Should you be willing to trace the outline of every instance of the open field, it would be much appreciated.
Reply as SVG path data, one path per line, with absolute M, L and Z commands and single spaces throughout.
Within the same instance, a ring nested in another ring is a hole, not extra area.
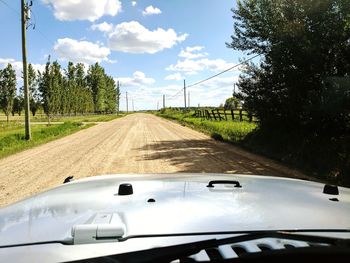
M 0 205 L 5 205 L 61 184 L 67 176 L 72 176 L 76 179 L 103 174 L 133 173 L 226 173 L 272 175 L 307 179 L 309 177 L 295 170 L 289 169 L 275 162 L 257 155 L 252 154 L 232 145 L 213 140 L 207 135 L 150 114 L 136 113 L 109 122 L 99 123 L 89 129 L 85 129 L 68 136 L 28 150 L 0 159 Z

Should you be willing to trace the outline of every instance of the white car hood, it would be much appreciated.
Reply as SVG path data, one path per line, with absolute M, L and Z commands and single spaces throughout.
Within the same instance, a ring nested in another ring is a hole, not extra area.
M 107 213 L 114 213 L 118 215 L 125 227 L 125 236 L 209 232 L 267 230 L 322 229 L 350 229 L 350 189 L 339 187 L 339 195 L 334 196 L 323 193 L 323 184 L 299 180 L 273 177 L 241 175 L 207 174 L 159 174 L 155 175 L 113 175 L 92 177 L 68 183 L 14 204 L 0 209 L 0 246 L 7 246 L 17 244 L 67 240 L 72 238 L 72 228 L 77 225 L 88 224 L 96 214 Z M 238 180 L 243 187 L 239 188 L 228 185 L 217 185 L 213 188 L 206 187 L 210 180 Z M 133 187 L 133 194 L 123 196 L 117 195 L 119 183 L 130 183 Z M 152 197 L 156 202 L 147 202 Z M 331 201 L 330 198 L 336 198 L 340 201 Z

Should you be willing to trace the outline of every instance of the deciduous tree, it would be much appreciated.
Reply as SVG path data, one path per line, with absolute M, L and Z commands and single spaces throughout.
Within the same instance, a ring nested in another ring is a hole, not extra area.
M 16 94 L 16 74 L 11 64 L 7 64 L 7 66 L 1 71 L 0 78 L 0 106 L 1 108 L 4 112 L 7 118 L 7 123 L 9 120 L 9 115 L 11 114 L 13 107 L 14 101 Z

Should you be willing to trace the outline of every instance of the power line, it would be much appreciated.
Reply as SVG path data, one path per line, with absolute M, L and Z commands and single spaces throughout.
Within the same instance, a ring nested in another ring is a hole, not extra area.
M 182 89 L 177 92 L 177 93 L 173 95 L 168 97 L 168 100 L 173 98 L 177 96 L 182 92 L 184 88 L 182 88 Z
M 31 11 L 34 17 L 34 28 L 32 29 L 36 29 L 37 32 L 44 38 L 49 42 L 50 42 L 50 44 L 54 46 L 55 44 L 55 42 L 44 34 L 40 29 L 36 27 L 37 21 L 35 12 L 32 9 Z M 54 48 L 53 51 L 55 52 Z
M 1 2 L 14 12 L 19 16 L 21 16 L 21 14 L 15 9 L 6 2 L 4 0 L 0 0 L 0 2 Z
M 256 55 L 248 59 L 244 60 L 244 61 L 229 68 L 223 71 L 216 74 L 205 79 L 189 85 L 188 84 L 187 88 L 194 87 L 192 86 L 198 85 L 209 80 L 214 78 L 235 68 L 255 58 L 261 55 L 259 54 Z
M 42 37 L 52 45 L 54 46 L 55 44 L 55 42 L 44 34 L 40 29 L 36 27 L 37 21 L 35 12 L 31 9 L 30 10 L 30 11 L 33 15 L 34 19 L 34 23 L 32 25 L 34 30 L 35 31 L 39 33 Z M 1 2 L 5 5 L 12 11 L 18 15 L 20 17 L 21 15 L 18 11 L 6 2 L 4 0 L 0 0 L 0 2 Z M 53 49 L 50 49 L 55 53 L 57 52 Z M 19 17 L 19 21 L 21 21 L 21 20 Z
M 198 85 L 209 80 L 214 78 L 231 70 L 253 59 L 261 55 L 259 54 L 258 54 L 254 56 L 245 60 L 244 61 L 229 68 L 223 71 L 216 74 L 205 79 L 192 84 L 188 86 L 185 87 L 187 88 L 192 87 L 196 85 Z M 180 94 L 184 89 L 185 88 L 181 88 L 178 92 L 173 95 L 168 97 L 168 100 L 172 100 L 172 99 Z

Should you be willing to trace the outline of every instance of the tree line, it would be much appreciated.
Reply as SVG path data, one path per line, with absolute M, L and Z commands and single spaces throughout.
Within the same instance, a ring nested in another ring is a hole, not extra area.
M 28 65 L 28 80 L 30 111 L 34 117 L 39 109 L 42 109 L 47 116 L 49 121 L 52 115 L 72 115 L 92 113 L 116 113 L 119 109 L 119 104 L 120 92 L 119 87 L 112 77 L 106 74 L 104 68 L 97 63 L 90 65 L 86 72 L 84 64 L 69 62 L 66 69 L 62 69 L 61 65 L 57 61 L 51 62 L 49 58 L 43 71 L 35 70 L 31 64 Z M 16 73 L 10 62 L 4 69 L 0 69 L 0 106 L 9 120 L 10 114 L 14 115 L 16 113 L 20 115 L 24 108 L 24 104 L 23 87 L 20 88 L 17 95 L 17 86 Z
M 273 1 L 263 0 L 238 0 L 236 8 L 232 9 L 234 22 L 232 41 L 226 45 L 232 49 L 261 55 L 260 59 L 252 63 L 247 63 L 243 72 L 240 77 L 238 85 L 240 89 L 239 98 L 243 100 L 245 108 L 257 115 L 260 122 L 260 128 L 249 139 L 256 139 L 265 143 L 266 152 L 279 153 L 280 158 L 305 167 L 314 173 L 325 173 L 334 178 L 350 183 L 350 47 L 350 0 L 344 0 L 277 0 Z

